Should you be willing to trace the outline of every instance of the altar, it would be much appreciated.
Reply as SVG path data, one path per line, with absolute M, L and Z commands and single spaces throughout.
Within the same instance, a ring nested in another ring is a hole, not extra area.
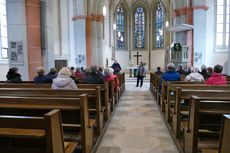
M 131 66 L 126 68 L 129 70 L 129 77 L 132 78 L 132 74 L 134 74 L 134 78 L 135 77 L 135 73 L 137 69 L 138 66 Z M 133 72 L 133 71 L 134 71 L 135 72 Z

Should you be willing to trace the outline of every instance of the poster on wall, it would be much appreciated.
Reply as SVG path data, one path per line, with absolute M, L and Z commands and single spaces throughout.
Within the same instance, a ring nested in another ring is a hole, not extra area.
M 18 42 L 11 41 L 10 43 L 9 54 L 10 64 L 13 65 L 24 65 L 23 54 L 23 43 L 22 41 Z

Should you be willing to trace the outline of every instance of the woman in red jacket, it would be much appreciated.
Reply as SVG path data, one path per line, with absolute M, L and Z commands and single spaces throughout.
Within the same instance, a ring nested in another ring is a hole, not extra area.
M 116 87 L 115 84 L 114 78 L 115 79 L 117 79 L 117 90 L 120 90 L 119 85 L 119 79 L 118 81 L 117 76 L 111 73 L 112 71 L 109 70 L 111 69 L 106 69 L 104 70 L 104 74 L 103 78 L 105 82 L 109 82 L 109 81 L 113 80 L 114 85 L 114 89 Z
M 219 65 L 216 65 L 214 68 L 214 72 L 210 78 L 204 83 L 207 85 L 227 85 L 227 83 L 226 79 L 223 75 L 222 73 L 223 69 L 223 66 Z

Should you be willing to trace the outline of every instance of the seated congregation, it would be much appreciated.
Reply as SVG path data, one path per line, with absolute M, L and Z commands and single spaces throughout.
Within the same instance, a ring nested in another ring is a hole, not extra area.
M 57 74 L 56 68 L 51 68 L 49 73 L 45 75 L 45 71 L 43 67 L 37 67 L 37 75 L 33 81 L 23 81 L 16 67 L 10 68 L 7 74 L 7 81 L 1 81 L 0 86 L 0 148 L 7 153 L 14 153 L 19 152 L 24 153 L 28 152 L 51 153 L 76 153 L 74 152 L 88 153 L 97 150 L 107 127 L 117 107 L 120 98 L 125 88 L 125 76 L 123 72 L 116 75 L 113 74 L 113 69 L 100 67 L 99 70 L 96 65 L 92 65 L 84 70 L 78 67 L 74 68 L 63 67 Z
M 217 65 L 212 69 L 210 66 L 208 69 L 203 65 L 200 72 L 197 66 L 193 67 L 189 66 L 186 71 L 179 65 L 177 72 L 173 63 L 167 64 L 167 71 L 164 73 L 160 71 L 160 67 L 157 67 L 158 71 L 150 74 L 150 89 L 154 96 L 161 114 L 177 147 L 180 152 L 189 153 L 230 153 L 230 147 L 228 144 L 227 136 L 229 138 L 230 133 L 228 129 L 230 118 L 229 120 L 230 108 L 230 81 L 229 77 L 222 74 L 223 68 L 221 65 Z

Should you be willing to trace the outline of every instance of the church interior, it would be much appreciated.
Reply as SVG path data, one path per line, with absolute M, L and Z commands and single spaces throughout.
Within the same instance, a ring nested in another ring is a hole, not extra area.
M 0 0 L 0 145 L 0 153 L 163 153 L 230 153 L 230 96 L 230 35 L 229 31 L 230 9 L 230 0 Z

